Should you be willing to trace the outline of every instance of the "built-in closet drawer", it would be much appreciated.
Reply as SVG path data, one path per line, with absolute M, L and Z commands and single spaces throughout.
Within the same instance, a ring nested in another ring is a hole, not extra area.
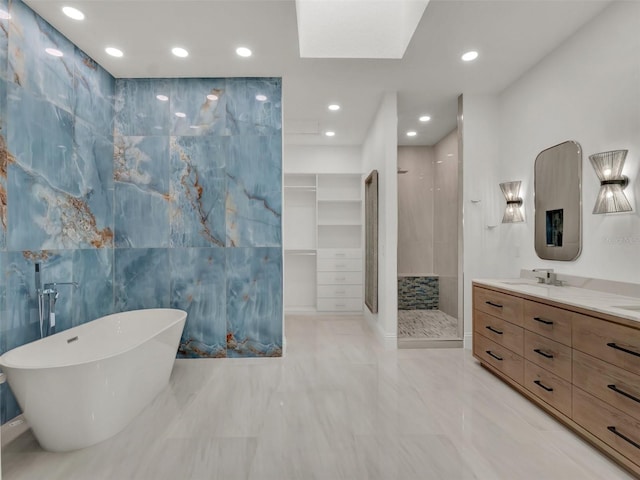
M 525 359 L 524 374 L 524 384 L 525 388 L 565 415 L 570 417 L 572 412 L 571 405 L 572 390 L 571 383 L 567 381 L 539 366 Z
M 523 299 L 484 288 L 474 287 L 474 307 L 479 310 L 520 326 L 523 326 Z
M 523 357 L 477 333 L 473 337 L 473 348 L 474 354 L 484 362 L 489 364 L 509 377 L 519 384 L 523 383 Z
M 640 456 L 640 421 L 628 415 L 574 386 L 573 391 L 573 420 L 626 457 L 632 461 L 638 463 Z
M 602 361 L 576 350 L 573 355 L 573 381 L 574 385 L 640 421 L 640 375 L 632 373 L 628 371 Z
M 363 301 L 359 298 L 317 298 L 317 311 L 358 311 L 362 310 Z
M 362 285 L 362 272 L 318 272 L 317 275 L 318 285 L 332 285 L 337 284 L 342 285 L 346 285 L 350 284 L 355 285 Z
M 532 332 L 525 330 L 524 335 L 524 358 L 562 378 L 567 381 L 571 382 L 572 368 L 572 348 Z
M 528 300 L 524 300 L 524 327 L 529 330 L 568 346 L 572 346 L 572 312 L 559 308 Z
M 357 259 L 362 258 L 362 249 L 318 249 L 317 254 L 318 258 L 323 259 Z
M 317 291 L 318 298 L 362 298 L 363 290 L 361 285 L 319 285 Z
M 523 353 L 523 339 L 524 335 L 523 328 L 483 312 L 475 310 L 474 315 L 474 328 L 476 332 L 481 334 L 490 339 L 496 343 L 501 345 L 520 355 Z
M 583 352 L 632 372 L 640 372 L 640 330 L 585 315 L 574 313 L 573 324 L 573 344 L 574 348 Z
M 358 272 L 362 271 L 362 259 L 317 259 L 317 268 L 318 272 L 336 272 L 340 271 L 351 272 Z

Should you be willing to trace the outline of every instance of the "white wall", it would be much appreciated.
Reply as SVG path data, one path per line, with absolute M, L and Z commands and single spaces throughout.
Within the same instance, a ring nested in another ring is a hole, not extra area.
M 289 145 L 285 144 L 283 150 L 283 169 L 284 173 L 362 173 L 362 150 L 360 146 L 311 146 Z
M 397 179 L 397 97 L 396 92 L 385 94 L 375 118 L 367 134 L 362 151 L 362 161 L 364 173 L 368 174 L 371 170 L 379 170 L 379 223 L 378 246 L 378 314 L 371 314 L 366 306 L 364 315 L 388 348 L 397 348 L 397 229 L 398 207 Z
M 521 268 L 550 267 L 560 273 L 637 283 L 640 264 L 640 219 L 637 202 L 640 197 L 640 53 L 640 2 L 614 2 L 517 81 L 496 97 L 464 96 L 464 115 L 465 331 L 471 332 L 471 279 L 480 277 L 517 276 Z M 545 261 L 538 258 L 534 249 L 533 199 L 534 161 L 539 151 L 567 140 L 575 140 L 581 144 L 583 151 L 582 197 L 583 203 L 583 247 L 581 256 L 574 262 Z M 592 215 L 599 184 L 588 159 L 589 154 L 616 149 L 629 149 L 624 172 L 632 182 L 626 191 L 635 209 L 632 214 Z M 498 183 L 510 180 L 522 180 L 526 219 L 524 224 L 500 224 L 489 231 L 482 223 L 491 223 L 496 215 L 496 197 L 499 193 Z M 471 204 L 470 199 L 480 199 L 485 203 Z

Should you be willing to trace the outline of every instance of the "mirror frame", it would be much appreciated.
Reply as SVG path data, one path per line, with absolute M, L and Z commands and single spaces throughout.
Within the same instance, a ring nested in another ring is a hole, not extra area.
M 534 239 L 535 249 L 539 258 L 543 259 L 561 261 L 571 261 L 576 259 L 580 256 L 582 248 L 582 148 L 578 142 L 569 140 L 544 150 L 537 155 L 534 165 L 534 201 L 535 207 L 534 214 L 535 218 Z M 562 211 L 563 219 L 562 238 L 562 246 L 555 246 L 547 243 L 547 222 L 550 213 L 556 210 Z M 547 166 L 546 171 L 542 171 L 545 161 L 550 162 L 554 166 L 558 165 L 557 161 L 569 161 L 576 165 L 563 165 L 551 170 Z M 562 175 L 567 170 L 571 170 L 568 175 Z M 565 216 L 566 211 L 569 215 Z

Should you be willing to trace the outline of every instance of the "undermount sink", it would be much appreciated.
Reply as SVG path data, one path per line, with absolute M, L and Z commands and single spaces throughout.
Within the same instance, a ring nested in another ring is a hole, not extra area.
M 535 286 L 544 286 L 541 284 L 530 282 L 519 280 L 508 280 L 506 281 L 501 281 L 498 283 L 502 283 L 508 285 L 516 285 Z
M 621 309 L 633 311 L 640 311 L 640 305 L 628 305 L 624 306 L 612 306 L 612 308 L 616 308 Z

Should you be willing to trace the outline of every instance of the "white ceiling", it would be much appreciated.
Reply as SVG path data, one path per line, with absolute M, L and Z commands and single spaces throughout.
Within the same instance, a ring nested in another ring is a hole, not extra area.
M 361 145 L 384 92 L 398 91 L 399 143 L 403 145 L 433 145 L 456 126 L 457 96 L 461 93 L 496 93 L 505 88 L 605 7 L 610 0 L 468 0 L 431 0 L 402 59 L 341 59 L 299 58 L 295 2 L 267 0 L 68 0 L 25 0 L 30 6 L 116 77 L 194 77 L 283 76 L 283 100 L 285 144 Z M 74 21 L 61 14 L 62 5 L 76 6 L 87 15 L 83 22 Z M 474 62 L 466 64 L 460 60 L 460 54 L 471 49 L 479 50 L 481 56 Z M 186 47 L 191 53 L 186 59 L 175 58 L 169 51 L 175 45 Z M 249 46 L 255 52 L 251 58 L 240 58 L 234 53 L 238 45 Z M 103 49 L 108 45 L 123 49 L 125 56 L 119 59 L 107 56 Z M 338 102 L 343 108 L 338 112 L 328 112 L 327 104 Z M 432 120 L 424 125 L 416 118 L 422 113 L 431 115 Z M 409 139 L 403 134 L 409 129 L 418 130 L 418 136 Z M 328 129 L 337 131 L 334 138 L 326 138 L 321 133 Z

